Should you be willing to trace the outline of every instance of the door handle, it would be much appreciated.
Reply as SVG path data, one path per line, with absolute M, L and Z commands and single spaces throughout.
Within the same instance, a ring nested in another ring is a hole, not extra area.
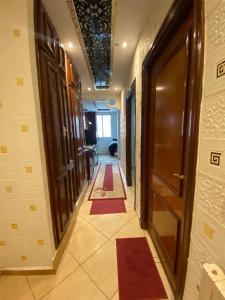
M 180 174 L 175 173 L 172 175 L 182 180 L 184 180 L 184 175 L 180 175 Z

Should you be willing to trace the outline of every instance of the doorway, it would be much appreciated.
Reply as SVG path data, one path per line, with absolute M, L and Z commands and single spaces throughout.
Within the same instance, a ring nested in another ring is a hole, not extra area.
M 136 134 L 136 85 L 135 80 L 129 90 L 126 101 L 126 177 L 127 185 L 129 186 L 133 186 L 135 187 L 136 178 L 135 173 L 136 175 L 135 164 L 135 156 Z
M 185 280 L 190 237 L 194 192 L 197 151 L 197 145 L 201 88 L 203 57 L 203 43 L 202 1 L 182 1 L 178 0 L 174 2 L 150 51 L 143 64 L 143 88 L 142 111 L 142 141 L 141 164 L 141 221 L 142 227 L 148 229 L 155 245 L 175 295 L 175 299 L 182 299 L 183 289 Z

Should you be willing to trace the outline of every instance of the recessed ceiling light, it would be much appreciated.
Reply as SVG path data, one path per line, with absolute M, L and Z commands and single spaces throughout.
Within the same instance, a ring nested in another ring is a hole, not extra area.
M 122 48 L 126 48 L 127 46 L 127 42 L 123 42 L 122 46 L 124 47 Z
M 73 48 L 73 44 L 72 43 L 68 43 L 68 46 L 71 50 Z
M 118 88 L 117 87 L 114 88 L 117 92 Z
M 89 87 L 86 89 L 89 91 L 91 91 L 91 88 Z

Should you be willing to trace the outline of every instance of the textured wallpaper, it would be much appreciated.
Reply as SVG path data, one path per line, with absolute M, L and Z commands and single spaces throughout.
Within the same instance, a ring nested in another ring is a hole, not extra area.
M 51 222 L 45 161 L 40 113 L 34 40 L 33 15 L 33 0 L 8 0 L 1 2 L 1 10 L 0 27 L 2 28 L 0 36 L 0 63 L 1 67 L 0 78 L 0 269 L 30 268 L 41 267 L 50 267 L 55 253 Z
M 222 0 L 205 0 L 206 29 L 205 38 L 205 57 L 203 87 L 203 95 L 201 109 L 200 128 L 197 173 L 192 228 L 190 254 L 185 289 L 184 300 L 197 300 L 201 274 L 202 264 L 205 262 L 216 263 L 225 269 L 225 2 Z M 125 130 L 126 119 L 125 112 L 125 97 L 128 89 L 135 77 L 137 86 L 136 97 L 137 123 L 136 134 L 137 138 L 136 151 L 136 161 L 137 183 L 136 197 L 137 201 L 137 211 L 140 212 L 140 162 L 141 140 L 141 69 L 143 61 L 166 14 L 172 2 L 171 0 L 154 3 L 154 14 L 150 16 L 149 20 L 146 24 L 135 53 L 133 66 L 128 84 L 124 89 L 121 96 L 121 164 L 124 171 L 126 159 L 125 146 L 126 131 Z
M 200 282 L 202 264 L 205 262 L 216 263 L 225 269 L 225 74 L 225 10 L 225 2 L 221 0 L 217 1 L 205 0 L 205 51 L 204 66 L 203 93 L 201 110 L 197 174 L 193 221 L 191 239 L 191 245 L 184 300 L 197 299 Z

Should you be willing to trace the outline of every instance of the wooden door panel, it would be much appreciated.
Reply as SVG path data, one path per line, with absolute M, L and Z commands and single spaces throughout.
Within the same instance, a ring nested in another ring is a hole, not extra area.
M 71 197 L 69 187 L 68 162 L 68 141 L 64 129 L 66 123 L 65 118 L 66 113 L 62 88 L 62 85 L 58 76 L 58 72 L 57 67 L 54 66 L 52 62 L 44 52 L 40 52 L 40 55 L 42 67 L 42 78 L 45 83 L 44 87 L 45 111 L 45 119 L 48 130 L 48 139 L 49 148 L 51 151 L 50 163 L 52 172 L 52 184 L 55 185 L 54 194 L 54 201 L 52 209 L 53 209 L 56 216 L 56 223 L 58 239 L 60 240 L 67 226 L 69 218 Z
M 185 86 L 187 81 L 188 44 L 185 39 L 182 44 L 171 53 L 169 57 L 167 57 L 163 65 L 156 76 L 155 83 L 156 90 L 155 94 L 154 131 L 153 167 L 153 172 L 164 180 L 177 194 L 181 196 L 182 190 L 182 181 L 174 174 L 183 174 L 184 149 L 185 137 L 184 131 L 186 127 L 185 122 L 186 122 L 185 113 L 187 95 Z
M 42 32 L 41 33 L 38 37 L 39 44 L 46 52 L 51 57 L 56 60 L 57 60 L 58 53 L 59 49 L 58 48 L 59 44 L 59 40 L 57 34 L 51 21 L 46 12 L 45 8 L 41 5 L 40 25 L 42 27 L 38 29 Z
M 179 243 L 178 236 L 180 220 L 170 209 L 162 198 L 161 198 L 155 193 L 153 193 L 153 207 L 152 224 L 159 240 L 160 240 L 161 245 L 164 249 L 170 264 L 174 272 L 176 271 L 176 267 L 177 251 Z
M 58 178 L 57 177 L 57 182 L 58 202 L 58 213 L 60 224 L 60 238 L 63 234 L 68 224 L 69 216 L 70 212 L 69 205 L 69 200 L 70 196 L 69 191 L 69 180 L 68 175 L 66 172 L 65 174 Z

